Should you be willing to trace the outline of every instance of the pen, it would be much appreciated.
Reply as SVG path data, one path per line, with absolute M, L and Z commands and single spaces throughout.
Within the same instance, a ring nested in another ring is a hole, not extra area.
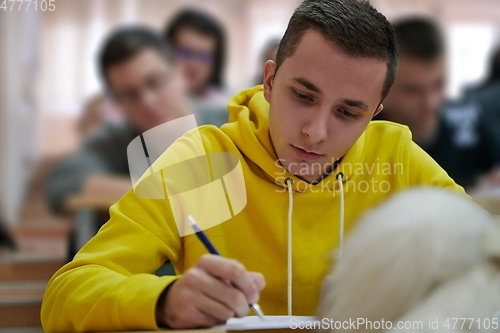
M 220 256 L 220 254 L 216 249 L 202 230 L 200 229 L 195 220 L 190 214 L 187 218 L 190 225 L 195 232 L 196 235 L 203 244 L 211 254 L 218 255 Z M 264 314 L 261 309 L 259 305 L 256 303 L 248 305 L 256 315 L 263 321 L 265 320 L 264 318 Z

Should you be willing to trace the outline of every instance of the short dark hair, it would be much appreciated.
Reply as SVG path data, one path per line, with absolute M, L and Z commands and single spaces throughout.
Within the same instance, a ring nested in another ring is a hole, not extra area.
M 397 21 L 393 24 L 399 48 L 400 55 L 413 58 L 420 61 L 427 62 L 432 61 L 444 54 L 444 40 L 440 30 L 437 25 L 430 19 L 423 17 L 408 17 Z
M 145 49 L 150 48 L 155 50 L 165 57 L 166 61 L 173 62 L 173 52 L 166 42 L 155 32 L 148 28 L 140 26 L 130 26 L 132 27 L 120 28 L 109 35 L 101 47 L 98 58 L 99 66 L 99 70 L 101 78 L 106 85 L 108 84 L 107 72 L 109 68 L 133 57 Z
M 171 45 L 176 46 L 176 39 L 179 31 L 184 28 L 190 28 L 198 32 L 203 35 L 210 36 L 215 39 L 216 43 L 214 58 L 214 69 L 209 81 L 210 84 L 216 87 L 223 87 L 223 70 L 225 58 L 225 36 L 224 31 L 217 21 L 206 13 L 192 9 L 186 9 L 176 15 L 170 24 L 165 28 L 164 35 L 165 40 Z
M 384 60 L 387 64 L 387 73 L 382 92 L 382 100 L 386 96 L 395 79 L 398 61 L 398 52 L 393 29 L 388 20 L 365 0 L 304 0 L 292 15 L 285 33 L 277 50 L 276 72 L 285 59 L 293 54 L 303 35 L 310 29 L 314 29 L 320 32 L 327 38 L 336 43 L 342 51 L 349 55 L 360 57 L 368 57 Z

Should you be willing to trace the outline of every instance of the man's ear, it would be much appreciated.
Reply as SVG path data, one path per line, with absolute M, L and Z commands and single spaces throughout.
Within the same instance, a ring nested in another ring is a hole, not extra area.
M 373 118 L 379 114 L 383 109 L 384 108 L 382 103 L 380 104 L 379 105 L 372 118 Z
M 275 75 L 276 63 L 271 60 L 267 60 L 264 66 L 263 80 L 264 96 L 267 102 L 271 102 L 271 97 L 273 85 L 273 83 Z

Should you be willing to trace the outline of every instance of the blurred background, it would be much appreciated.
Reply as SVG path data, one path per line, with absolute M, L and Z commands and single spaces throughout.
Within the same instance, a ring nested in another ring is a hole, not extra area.
M 73 196 L 59 210 L 49 209 L 46 196 L 47 179 L 59 163 L 79 150 L 85 136 L 108 123 L 117 122 L 124 117 L 119 107 L 105 96 L 96 61 L 101 44 L 109 33 L 120 27 L 141 24 L 163 35 L 167 26 L 184 8 L 195 9 L 213 19 L 223 31 L 225 42 L 221 75 L 223 84 L 217 86 L 216 99 L 206 92 L 198 95 L 199 100 L 225 103 L 228 97 L 240 90 L 260 83 L 264 60 L 273 59 L 276 47 L 299 0 L 71 0 L 53 0 L 44 4 L 39 0 L 36 8 L 33 3 L 4 1 L 0 10 L 0 161 L 0 243 L 4 244 L 0 254 L 0 331 L 38 331 L 40 326 L 38 314 L 45 284 L 53 273 L 68 260 L 85 238 L 78 234 L 71 245 L 75 230 L 92 234 L 95 228 L 85 231 L 85 222 L 106 218 L 97 216 L 97 212 L 106 212 L 112 199 L 97 195 Z M 446 43 L 446 97 L 451 100 L 461 100 L 468 89 L 480 85 L 490 74 L 491 55 L 500 44 L 500 0 L 371 0 L 372 4 L 392 21 L 411 15 L 421 15 L 435 21 L 442 29 Z M 485 203 L 493 212 L 497 207 L 494 201 Z M 201 118 L 203 123 L 219 123 L 208 118 Z

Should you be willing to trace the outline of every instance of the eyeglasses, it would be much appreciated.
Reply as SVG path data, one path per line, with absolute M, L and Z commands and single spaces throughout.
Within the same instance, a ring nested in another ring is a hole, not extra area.
M 209 63 L 213 61 L 214 56 L 212 52 L 194 50 L 194 49 L 186 47 L 181 47 L 177 49 L 177 53 L 178 57 L 184 60 L 194 59 L 202 63 Z
M 170 81 L 172 76 L 172 72 L 165 72 L 167 71 L 153 74 L 146 78 L 141 86 L 134 88 L 126 89 L 122 91 L 116 91 L 112 93 L 113 96 L 117 102 L 123 105 L 130 106 L 137 104 L 142 98 L 142 94 L 146 91 L 151 93 L 156 94 L 162 90 Z

